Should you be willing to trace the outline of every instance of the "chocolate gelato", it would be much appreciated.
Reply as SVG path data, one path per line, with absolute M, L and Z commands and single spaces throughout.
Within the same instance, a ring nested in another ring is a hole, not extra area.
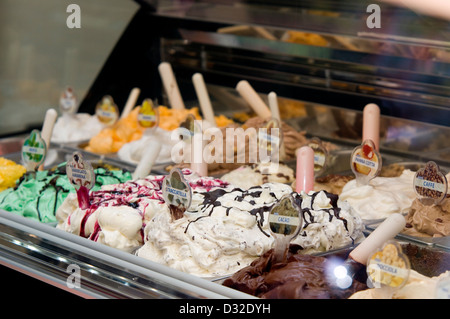
M 296 245 L 291 245 L 288 254 L 286 262 L 277 263 L 273 263 L 274 259 L 273 250 L 269 250 L 259 258 L 224 281 L 223 285 L 230 287 L 261 298 L 272 299 L 338 299 L 347 298 L 357 291 L 367 289 L 365 271 L 357 274 L 350 287 L 346 288 L 339 288 L 333 281 L 328 279 L 327 272 L 338 262 L 334 259 L 330 259 L 323 257 L 300 254 L 296 252 L 301 248 Z

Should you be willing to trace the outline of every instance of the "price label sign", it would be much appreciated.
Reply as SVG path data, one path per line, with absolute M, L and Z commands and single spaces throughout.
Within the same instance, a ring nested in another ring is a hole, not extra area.
M 320 175 L 325 169 L 326 168 L 328 153 L 326 149 L 320 139 L 316 138 L 312 138 L 308 144 L 313 150 L 314 152 L 314 171 L 316 176 Z
M 60 111 L 64 114 L 66 113 L 69 114 L 74 114 L 77 109 L 77 99 L 72 88 L 70 87 L 69 87 L 61 94 L 59 104 Z
M 302 220 L 301 208 L 296 204 L 294 199 L 291 194 L 286 194 L 273 206 L 269 214 L 269 226 L 271 233 L 274 237 L 275 240 L 274 245 L 274 252 L 276 261 L 281 262 L 285 260 L 289 246 L 291 240 L 295 238 L 301 230 Z
M 185 119 L 181 124 L 180 122 L 180 128 L 186 129 L 189 133 L 190 138 L 192 138 L 196 133 L 200 133 L 202 132 L 201 128 L 194 115 L 190 114 L 188 114 Z M 184 134 L 183 137 L 185 136 Z
M 259 161 L 262 163 L 274 162 L 278 163 L 279 159 L 282 142 L 282 134 L 280 122 L 275 118 L 270 118 L 265 124 L 262 128 L 258 129 L 258 140 L 259 154 L 260 156 Z
M 400 245 L 393 241 L 388 241 L 382 248 L 374 253 L 368 260 L 366 270 L 368 277 L 369 283 L 371 283 L 373 287 L 378 288 L 385 286 L 396 288 L 400 288 L 405 285 L 409 277 L 410 267 L 409 259 L 402 252 Z
M 439 204 L 443 201 L 446 196 L 448 187 L 448 182 L 444 173 L 442 173 L 438 165 L 434 161 L 429 161 L 424 168 L 418 170 L 414 177 L 414 189 L 419 199 L 422 203 L 426 205 Z
M 375 147 L 374 143 L 370 140 L 365 140 L 362 144 L 354 149 L 351 156 L 351 168 L 354 174 L 358 184 L 366 185 L 372 179 L 378 175 L 381 170 L 382 164 L 382 160 L 381 156 Z
M 66 163 L 66 173 L 72 185 L 77 189 L 83 186 L 90 189 L 94 186 L 95 182 L 95 173 L 93 168 L 91 164 L 87 161 L 85 161 L 82 154 L 76 151 L 72 156 L 72 160 Z
M 77 192 L 78 202 L 80 208 L 85 209 L 89 208 L 90 204 L 89 199 L 89 191 L 95 184 L 95 173 L 93 168 L 91 164 L 87 161 L 85 161 L 81 153 L 75 152 L 72 157 L 72 160 L 68 161 L 66 165 L 66 173 L 68 178 L 70 182 L 75 188 Z
M 27 169 L 27 171 L 35 171 L 37 167 L 41 165 L 44 161 L 47 153 L 47 146 L 45 140 L 42 138 L 39 130 L 33 130 L 28 138 L 24 142 L 22 148 L 21 155 L 24 165 Z
M 192 190 L 189 184 L 186 180 L 181 170 L 177 168 L 173 168 L 168 175 L 164 178 L 162 186 L 162 191 L 165 202 L 169 207 L 172 217 L 175 220 L 182 218 L 185 211 L 190 207 L 192 199 Z
M 145 99 L 142 104 L 138 114 L 138 121 L 139 125 L 147 129 L 154 130 L 158 126 L 159 120 L 159 115 L 158 110 L 154 105 L 151 99 Z
M 99 121 L 106 125 L 112 125 L 118 120 L 119 116 L 119 110 L 117 106 L 114 102 L 112 97 L 108 95 L 103 97 L 101 101 L 97 104 L 96 109 L 96 116 L 98 117 Z

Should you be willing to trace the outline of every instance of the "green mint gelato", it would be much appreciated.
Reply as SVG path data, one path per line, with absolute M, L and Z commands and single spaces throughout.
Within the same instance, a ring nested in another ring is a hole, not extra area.
M 14 188 L 9 188 L 0 193 L 0 209 L 1 209 L 46 223 L 56 222 L 55 213 L 70 192 L 76 192 L 75 188 L 69 181 L 66 175 L 65 166 L 65 162 L 54 169 L 32 173 L 28 172 L 19 180 Z M 118 169 L 107 169 L 100 166 L 95 168 L 96 182 L 91 191 L 99 190 L 102 185 L 122 183 L 132 179 L 131 172 Z

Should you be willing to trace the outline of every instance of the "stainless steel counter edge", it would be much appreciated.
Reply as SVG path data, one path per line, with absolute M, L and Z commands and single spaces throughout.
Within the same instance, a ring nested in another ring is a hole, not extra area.
M 36 237 L 54 243 L 67 249 L 72 252 L 77 252 L 84 256 L 91 256 L 107 264 L 115 266 L 120 269 L 124 269 L 137 275 L 141 274 L 150 278 L 154 278 L 163 283 L 182 291 L 190 292 L 194 298 L 208 298 L 221 299 L 225 298 L 240 299 L 255 298 L 249 295 L 199 277 L 185 273 L 117 249 L 71 234 L 36 221 L 1 210 L 0 211 L 0 225 L 4 225 L 8 227 L 32 234 Z M 37 271 L 1 256 L 8 252 L 8 248 L 0 245 L 0 260 L 27 271 L 36 271 L 37 275 L 42 275 L 47 278 L 49 277 Z M 55 283 L 61 283 L 61 281 L 55 280 Z M 99 297 L 94 294 L 90 293 L 94 297 Z

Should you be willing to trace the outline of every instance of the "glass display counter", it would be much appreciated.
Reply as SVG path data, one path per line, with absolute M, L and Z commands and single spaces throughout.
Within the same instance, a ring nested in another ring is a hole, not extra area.
M 141 88 L 138 104 L 145 98 L 156 99 L 167 106 L 168 100 L 163 89 L 157 67 L 163 61 L 170 62 L 176 75 L 180 90 L 187 107 L 198 105 L 191 76 L 198 71 L 203 74 L 216 114 L 224 114 L 238 122 L 252 116 L 252 110 L 236 92 L 235 86 L 242 79 L 248 80 L 265 101 L 269 92 L 277 92 L 283 119 L 297 129 L 306 131 L 306 135 L 335 143 L 348 150 L 361 143 L 361 119 L 363 107 L 369 103 L 376 103 L 381 109 L 381 153 L 401 161 L 425 162 L 431 159 L 444 167 L 450 167 L 450 90 L 450 30 L 448 22 L 426 16 L 404 9 L 381 3 L 381 29 L 368 28 L 368 1 L 160 1 L 140 0 L 140 8 L 118 41 L 80 105 L 79 112 L 94 113 L 95 106 L 104 95 L 112 95 L 120 108 L 124 104 L 132 87 Z M 50 282 L 64 289 L 68 284 L 68 269 L 73 264 L 80 272 L 81 286 L 69 290 L 84 297 L 105 298 L 250 298 L 248 296 L 214 282 L 176 271 L 169 268 L 33 221 L 0 211 L 0 263 Z M 0 146 L 1 156 L 18 150 L 11 139 L 4 139 Z

